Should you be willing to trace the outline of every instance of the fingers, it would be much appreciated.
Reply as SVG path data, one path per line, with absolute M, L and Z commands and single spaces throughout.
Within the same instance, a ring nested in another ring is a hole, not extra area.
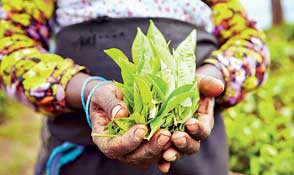
M 131 162 L 141 162 L 146 163 L 143 161 L 149 161 L 147 162 L 153 161 L 153 163 L 157 162 L 161 157 L 161 154 L 170 140 L 171 134 L 169 131 L 162 129 L 160 129 L 160 130 L 156 132 L 156 134 L 152 137 L 150 141 L 140 147 L 134 152 L 124 157 L 125 160 Z
M 195 140 L 185 132 L 179 131 L 175 131 L 172 136 L 172 141 L 173 143 L 180 152 L 184 154 L 192 154 L 198 152 L 200 148 L 200 141 Z
M 200 99 L 198 111 L 197 111 L 199 115 L 198 115 L 197 119 L 193 118 L 187 121 L 185 125 L 188 132 L 193 138 L 197 140 L 201 140 L 209 136 L 213 127 L 214 123 L 214 116 L 213 112 L 214 108 L 214 98 L 211 98 L 205 97 Z
M 146 126 L 142 125 L 135 125 L 122 135 L 111 138 L 103 137 L 93 137 L 93 140 L 104 154 L 109 158 L 117 158 L 133 151 L 140 145 L 144 138 L 148 130 Z M 101 127 L 93 130 L 94 133 L 101 134 L 107 134 L 107 130 L 101 129 Z
M 211 76 L 204 75 L 198 74 L 197 80 L 198 82 L 198 86 L 200 93 L 204 95 L 204 96 L 211 97 L 216 97 L 220 95 L 224 90 L 224 83 L 220 80 Z
M 169 162 L 164 161 L 158 164 L 158 166 L 159 170 L 164 173 L 168 173 L 168 172 L 170 168 L 170 162 Z
M 201 93 L 206 96 L 210 97 L 214 97 L 218 96 L 223 92 L 224 88 L 224 79 L 223 74 L 219 68 L 218 68 L 214 65 L 208 64 L 204 64 L 197 69 L 196 74 L 197 72 L 198 81 L 198 85 Z
M 173 145 L 178 149 L 168 148 L 163 154 L 163 158 L 167 161 L 173 161 L 177 159 L 180 155 L 180 153 L 185 154 L 192 154 L 198 152 L 200 148 L 200 141 L 198 140 L 201 140 L 209 136 L 213 127 L 214 121 L 214 117 L 213 113 L 214 109 L 214 98 L 206 97 L 201 97 L 198 110 L 199 115 L 197 119 L 193 118 L 187 121 L 185 125 L 188 132 L 175 131 L 172 136 L 172 141 Z
M 91 101 L 97 104 L 107 113 L 110 118 L 117 117 L 127 117 L 128 115 L 128 111 L 127 107 L 123 101 L 122 102 L 123 95 L 119 89 L 112 83 L 108 83 L 100 86 L 95 93 Z

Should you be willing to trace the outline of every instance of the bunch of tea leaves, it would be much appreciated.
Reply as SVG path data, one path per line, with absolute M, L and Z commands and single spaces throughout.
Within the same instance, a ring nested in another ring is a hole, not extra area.
M 184 123 L 189 119 L 193 117 L 196 110 L 199 98 L 195 73 L 196 67 L 195 55 L 196 41 L 196 30 L 193 30 L 188 36 L 176 49 L 172 49 L 172 53 L 170 52 L 169 45 L 164 37 L 151 20 L 146 36 L 138 27 L 137 33 L 132 45 L 132 58 L 133 62 L 130 62 L 126 55 L 120 49 L 112 48 L 104 51 L 106 54 L 111 57 L 120 68 L 123 80 L 123 84 L 115 82 L 124 95 L 124 101 L 128 106 L 130 113 L 129 118 L 115 118 L 107 126 L 110 136 L 121 135 L 131 127 L 136 124 L 145 124 L 149 129 L 149 135 L 145 139 L 150 139 L 155 132 L 162 127 L 172 132 L 176 130 L 184 130 Z

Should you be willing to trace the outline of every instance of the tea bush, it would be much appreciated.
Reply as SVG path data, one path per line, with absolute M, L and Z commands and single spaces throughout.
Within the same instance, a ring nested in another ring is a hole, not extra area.
M 266 175 L 287 175 L 294 174 L 294 117 L 294 103 L 293 99 L 294 95 L 294 67 L 293 63 L 294 57 L 294 25 L 286 25 L 281 27 L 275 27 L 267 31 L 268 44 L 272 57 L 268 80 L 265 85 L 252 94 L 248 95 L 244 102 L 237 106 L 229 110 L 224 113 L 229 143 L 230 153 L 230 169 L 234 171 L 255 175 L 261 174 Z

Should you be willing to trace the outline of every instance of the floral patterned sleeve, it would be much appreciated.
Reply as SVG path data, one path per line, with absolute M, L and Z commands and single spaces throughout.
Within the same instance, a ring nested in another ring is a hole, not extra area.
M 4 90 L 9 95 L 14 97 L 38 111 L 48 115 L 52 115 L 69 110 L 65 100 L 65 89 L 68 82 L 72 76 L 85 69 L 78 65 L 76 65 L 71 59 L 65 58 L 47 52 L 49 34 L 48 19 L 53 15 L 55 2 L 54 0 L 2 0 L 0 8 L 0 89 Z
M 226 85 L 226 89 L 222 96 L 217 99 L 217 102 L 224 107 L 231 107 L 241 101 L 246 93 L 258 87 L 266 78 L 266 71 L 270 61 L 268 49 L 265 44 L 265 37 L 264 33 L 255 27 L 255 22 L 249 20 L 241 4 L 238 0 L 207 0 L 208 5 L 212 8 L 212 16 L 215 26 L 214 33 L 217 37 L 221 45 L 220 49 L 213 52 L 210 57 L 204 62 L 216 65 L 222 71 Z

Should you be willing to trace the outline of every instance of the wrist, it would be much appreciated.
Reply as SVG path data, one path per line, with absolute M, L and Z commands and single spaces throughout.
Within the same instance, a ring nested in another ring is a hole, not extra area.
M 90 93 L 93 89 L 97 83 L 101 82 L 101 80 L 93 80 L 91 81 L 87 84 L 85 89 L 84 92 L 80 92 L 80 93 L 84 93 L 85 100 L 86 100 Z M 85 82 L 84 80 L 83 83 Z
M 69 106 L 75 109 L 81 109 L 82 107 L 82 105 L 80 96 L 82 89 L 83 84 L 86 79 L 90 77 L 90 75 L 83 73 L 78 73 L 72 77 L 68 84 L 66 88 L 66 100 Z
M 66 89 L 66 100 L 69 106 L 76 109 L 80 109 L 82 108 L 81 93 L 84 93 L 84 97 L 87 98 L 90 92 L 97 83 L 101 81 L 97 79 L 94 79 L 88 82 L 84 88 L 83 90 L 84 83 L 92 76 L 84 73 L 79 73 L 75 75 L 74 75 L 70 81 L 69 82 Z M 85 92 L 82 92 L 83 91 Z

